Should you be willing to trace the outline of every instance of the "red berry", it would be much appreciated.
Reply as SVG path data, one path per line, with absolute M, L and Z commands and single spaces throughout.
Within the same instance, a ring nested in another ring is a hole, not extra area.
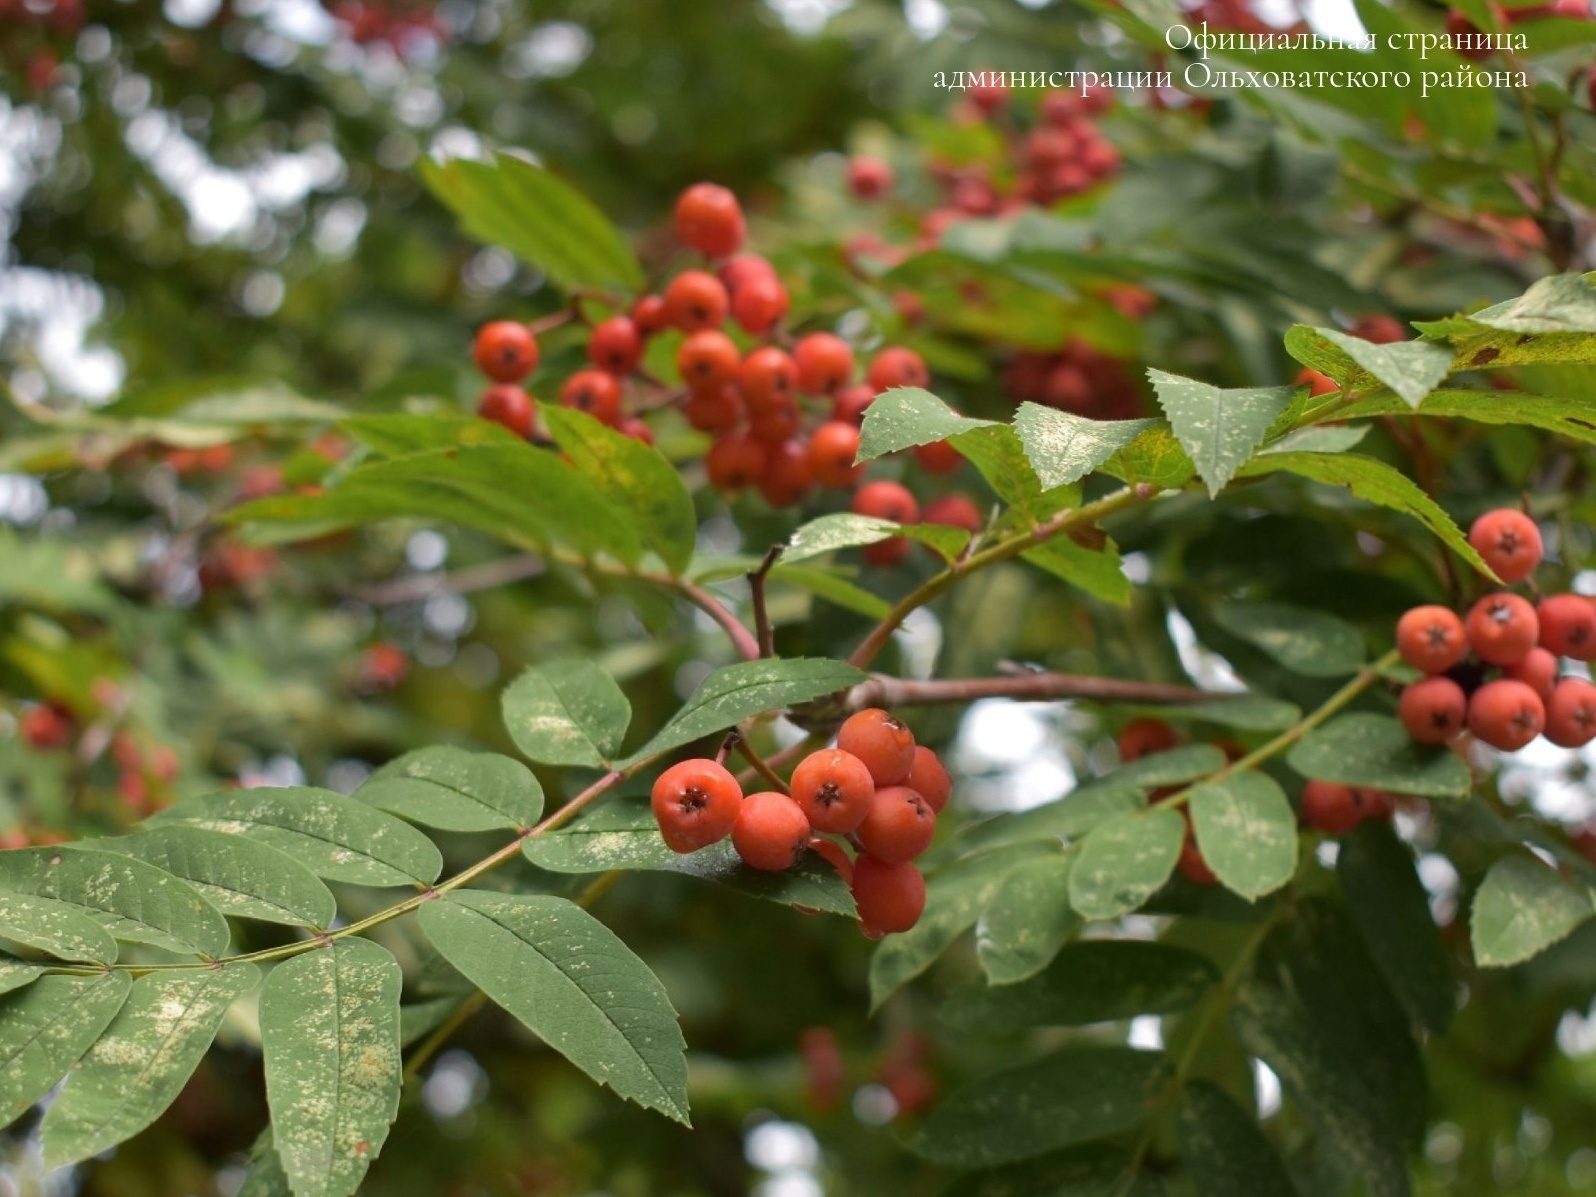
M 1508 583 L 1516 582 L 1527 576 L 1540 564 L 1543 554 L 1542 538 L 1535 522 L 1522 512 L 1507 507 L 1487 512 L 1475 521 L 1469 532 L 1469 542 L 1502 581 Z
M 71 713 L 62 705 L 55 703 L 46 703 L 28 707 L 19 718 L 19 731 L 30 748 L 40 751 L 58 750 L 65 747 L 70 742 L 74 722 Z
M 797 766 L 792 775 L 790 786 L 792 796 L 816 831 L 845 835 L 854 831 L 868 814 L 876 786 L 867 765 L 857 757 L 842 749 L 824 749 L 811 754 Z
M 841 845 L 835 841 L 821 836 L 816 836 L 809 839 L 808 848 L 831 864 L 842 880 L 846 883 L 851 884 L 853 873 L 853 860 Z
M 763 256 L 749 253 L 739 255 L 722 265 L 715 273 L 730 294 L 747 284 L 760 281 L 780 282 L 779 275 L 773 265 Z
M 804 1062 L 806 1098 L 811 1108 L 818 1112 L 825 1112 L 836 1106 L 841 1099 L 846 1078 L 846 1066 L 835 1034 L 829 1027 L 813 1026 L 805 1029 L 800 1037 L 800 1053 Z
M 1003 83 L 982 83 L 968 89 L 968 97 L 981 112 L 989 115 L 1003 107 L 1009 100 L 1009 89 Z
M 526 326 L 512 321 L 495 321 L 484 325 L 477 333 L 473 347 L 473 356 L 480 370 L 492 380 L 502 383 L 518 382 L 526 377 L 535 369 L 539 359 L 539 348 L 534 336 Z
M 857 155 L 849 160 L 847 168 L 847 183 L 851 192 L 858 200 L 869 201 L 879 199 L 890 191 L 893 185 L 893 172 L 889 164 L 879 158 L 866 155 Z
M 614 375 L 601 370 L 587 369 L 573 373 L 562 388 L 560 399 L 562 405 L 583 411 L 607 424 L 614 425 L 620 421 L 622 408 L 620 384 Z
M 373 644 L 367 649 L 361 665 L 361 682 L 367 689 L 388 690 L 398 686 L 409 673 L 410 665 L 409 657 L 402 648 L 390 642 L 383 641 Z
M 797 504 L 809 490 L 813 482 L 807 449 L 801 442 L 787 440 L 768 446 L 764 469 L 757 486 L 767 503 L 774 507 L 785 507 Z
M 1146 756 L 1174 748 L 1180 743 L 1180 737 L 1173 727 L 1161 720 L 1149 718 L 1141 718 L 1132 721 L 1120 732 L 1117 743 L 1122 762 L 1128 763 Z
M 729 299 L 725 286 L 713 275 L 704 271 L 690 270 L 684 272 L 671 281 L 664 293 L 665 312 L 670 324 L 688 333 L 718 328 L 722 325 L 729 311 Z
M 899 484 L 887 481 L 878 481 L 864 484 L 855 493 L 851 508 L 854 513 L 891 521 L 901 524 L 911 524 L 919 522 L 920 516 L 918 504 L 911 493 Z
M 734 342 L 721 331 L 710 329 L 691 334 L 680 345 L 677 355 L 678 370 L 687 386 L 695 392 L 716 389 L 735 378 L 741 356 Z
M 1538 642 L 1540 628 L 1535 609 L 1524 598 L 1505 592 L 1497 592 L 1480 599 L 1471 610 L 1466 621 L 1467 639 L 1475 654 L 1487 664 L 1506 666 L 1521 661 Z
M 710 183 L 698 183 L 686 189 L 678 199 L 674 211 L 674 224 L 676 235 L 681 242 L 711 257 L 723 257 L 734 252 L 741 246 L 746 234 L 745 222 L 736 196 L 729 189 Z
M 616 426 L 616 430 L 625 436 L 642 443 L 651 446 L 655 443 L 654 433 L 648 424 L 639 417 L 635 416 L 626 416 Z
M 1546 718 L 1545 704 L 1529 685 L 1515 680 L 1503 679 L 1486 683 L 1470 697 L 1468 705 L 1468 726 L 1474 736 L 1485 743 L 1504 751 L 1516 751 L 1533 741 L 1544 729 Z
M 677 853 L 688 853 L 721 840 L 731 832 L 740 811 L 743 795 L 734 776 L 721 765 L 706 757 L 682 762 L 666 770 L 655 782 L 651 794 L 651 806 L 667 846 Z
M 734 848 L 743 862 L 755 869 L 767 871 L 782 871 L 792 866 L 810 838 L 809 821 L 801 809 L 789 796 L 773 791 L 764 791 L 748 795 L 741 803 L 731 833 Z
M 1354 321 L 1351 330 L 1352 335 L 1373 343 L 1382 344 L 1405 341 L 1408 336 L 1406 329 L 1400 321 L 1388 315 L 1375 313 L 1363 316 Z
M 936 813 L 920 794 L 904 785 L 879 787 L 873 796 L 867 815 L 855 832 L 856 839 L 862 851 L 880 860 L 894 863 L 913 859 L 925 851 L 935 835 Z
M 938 498 L 927 505 L 922 516 L 922 522 L 962 528 L 974 535 L 982 529 L 984 520 L 981 513 L 972 500 L 961 494 L 952 494 Z
M 727 493 L 741 490 L 756 483 L 764 470 L 767 450 L 764 444 L 747 436 L 728 436 L 715 440 L 706 454 L 705 463 L 710 482 L 720 492 Z
M 865 467 L 855 464 L 860 440 L 859 428 L 850 423 L 833 420 L 820 425 L 812 435 L 809 444 L 809 459 L 814 481 L 823 486 L 839 488 L 846 488 L 854 485 Z
M 766 346 L 755 350 L 742 360 L 737 372 L 737 384 L 749 409 L 753 412 L 764 406 L 789 402 L 795 398 L 797 390 L 797 370 L 791 357 L 782 350 L 773 346 Z
M 837 743 L 840 750 L 855 757 L 863 763 L 877 786 L 898 786 L 907 780 L 914 763 L 916 745 L 912 732 L 887 712 L 878 708 L 870 708 L 850 716 L 839 728 Z
M 852 376 L 854 365 L 853 351 L 846 341 L 830 333 L 818 332 L 801 337 L 794 346 L 793 359 L 798 371 L 798 385 L 804 392 L 817 395 L 832 394 L 844 386 Z
M 1304 788 L 1299 812 L 1302 820 L 1307 825 L 1335 836 L 1344 835 L 1355 829 L 1364 818 L 1364 812 L 1356 791 L 1351 786 L 1320 780 L 1310 780 Z
M 1218 877 L 1207 864 L 1196 842 L 1194 834 L 1188 823 L 1177 864 L 1177 868 L 1181 875 L 1193 884 L 1203 887 L 1212 887 L 1218 885 Z
M 747 403 L 750 436 L 768 445 L 776 445 L 795 438 L 801 430 L 802 414 L 795 399 L 788 397 L 778 397 L 759 404 Z
M 731 315 L 740 326 L 752 335 L 763 336 L 789 311 L 790 300 L 787 290 L 776 278 L 754 278 L 740 285 L 732 292 L 730 306 Z
M 861 425 L 866 411 L 876 397 L 876 391 L 867 382 L 853 386 L 847 387 L 837 392 L 834 400 L 831 419 Z
M 913 762 L 905 784 L 911 789 L 920 794 L 933 811 L 939 813 L 946 807 L 951 797 L 953 780 L 935 752 L 923 746 L 916 746 Z
M 1567 748 L 1581 747 L 1596 737 L 1596 686 L 1581 678 L 1565 678 L 1557 683 L 1546 706 L 1545 719 L 1545 736 L 1554 744 Z
M 1444 673 L 1463 659 L 1468 649 L 1468 641 L 1462 620 L 1450 609 L 1437 605 L 1427 605 L 1410 609 L 1398 621 L 1396 632 L 1397 647 L 1405 663 L 1428 674 Z
M 657 295 L 646 295 L 638 300 L 631 312 L 631 319 L 639 335 L 646 338 L 662 331 L 669 326 L 663 298 Z
M 1575 594 L 1560 594 L 1543 599 L 1535 608 L 1540 627 L 1539 644 L 1558 657 L 1567 657 L 1583 661 L 1596 660 L 1596 606 L 1586 597 Z
M 958 469 L 963 463 L 963 456 L 946 440 L 926 443 L 915 447 L 913 452 L 918 464 L 929 473 L 936 475 L 948 474 Z
M 1544 701 L 1550 698 L 1557 681 L 1559 666 L 1558 658 L 1545 648 L 1536 646 L 1520 662 L 1504 667 L 1503 676 L 1529 684 Z
M 691 392 L 683 408 L 683 414 L 693 428 L 704 432 L 723 433 L 733 429 L 742 417 L 743 407 L 740 396 L 733 386 L 722 386 L 704 390 L 695 390 Z
M 856 860 L 851 888 L 863 932 L 870 938 L 879 938 L 886 934 L 907 931 L 917 923 L 924 909 L 926 895 L 924 878 L 912 862 L 888 863 L 862 853 Z
M 1333 379 L 1319 371 L 1305 367 L 1296 375 L 1294 382 L 1298 385 L 1308 385 L 1310 389 L 1310 394 L 1315 397 L 1336 392 L 1340 389 L 1339 384 Z
M 872 362 L 867 375 L 867 382 L 877 393 L 895 387 L 927 387 L 930 381 L 929 373 L 921 357 L 913 351 L 903 347 L 889 347 L 880 351 Z
M 613 316 L 594 327 L 590 335 L 588 346 L 589 360 L 598 368 L 618 376 L 624 376 L 636 369 L 642 355 L 642 338 L 632 320 L 625 316 Z
M 497 423 L 519 436 L 526 437 L 532 431 L 535 415 L 535 407 L 529 395 L 517 384 L 501 383 L 488 388 L 480 398 L 477 409 L 477 416 Z
M 1442 676 L 1426 678 L 1405 688 L 1401 695 L 1399 707 L 1400 719 L 1412 739 L 1422 744 L 1438 744 L 1452 740 L 1461 730 L 1467 718 L 1468 701 L 1461 687 L 1452 679 Z

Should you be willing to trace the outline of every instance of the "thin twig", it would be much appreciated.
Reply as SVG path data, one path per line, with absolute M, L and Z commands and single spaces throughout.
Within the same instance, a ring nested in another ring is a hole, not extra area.
M 760 659 L 761 651 L 759 643 L 743 623 L 718 599 L 712 594 L 685 578 L 670 578 L 669 584 L 713 619 L 725 630 L 739 655 L 746 660 Z
M 448 572 L 432 572 L 407 575 L 371 585 L 350 588 L 346 593 L 350 597 L 378 606 L 394 605 L 420 601 L 442 592 L 461 594 L 488 589 L 538 576 L 546 570 L 542 557 L 528 554 L 506 557 Z
M 1029 671 L 1018 674 L 979 678 L 913 680 L 877 675 L 851 688 L 844 703 L 849 712 L 880 706 L 891 707 L 966 702 L 984 698 L 1010 698 L 1024 700 L 1046 700 L 1068 698 L 1161 705 L 1225 700 L 1233 695 L 1182 685 L 1040 671 Z
M 736 749 L 749 763 L 753 770 L 783 794 L 789 793 L 788 785 L 775 771 L 772 767 L 748 742 L 746 738 L 735 730 L 730 735 L 735 737 L 733 742 Z
M 767 577 L 784 550 L 784 545 L 776 544 L 768 550 L 758 567 L 748 573 L 747 578 L 750 588 L 757 640 L 760 658 L 774 657 L 773 630 L 768 616 L 765 589 Z

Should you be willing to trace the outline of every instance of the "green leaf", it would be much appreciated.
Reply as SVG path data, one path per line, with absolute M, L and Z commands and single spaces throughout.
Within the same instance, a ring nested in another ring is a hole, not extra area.
M 966 984 L 955 989 L 939 1009 L 939 1016 L 957 1031 L 987 1034 L 1044 1026 L 1072 1027 L 1127 1020 L 1145 1014 L 1170 1015 L 1196 1003 L 1219 980 L 1216 968 L 1204 957 L 1188 950 L 1163 944 L 1129 940 L 1092 940 L 1068 944 L 1041 973 L 1015 984 L 995 985 Z
M 1365 388 L 1371 378 L 1397 394 L 1410 407 L 1417 407 L 1452 371 L 1454 354 L 1448 349 L 1432 342 L 1418 341 L 1379 344 L 1333 330 L 1296 324 L 1286 335 L 1285 348 L 1296 360 L 1339 381 L 1346 392 Z
M 341 429 L 379 454 L 390 457 L 433 451 L 449 446 L 497 445 L 503 447 L 523 444 L 523 439 L 500 424 L 464 412 L 451 411 L 426 415 L 403 413 L 377 413 L 348 418 L 340 422 Z
M 0 937 L 46 952 L 64 960 L 110 963 L 117 958 L 117 946 L 109 931 L 77 905 L 52 898 L 0 890 Z
M 234 1197 L 292 1197 L 292 1192 L 274 1143 L 269 1125 L 257 1139 L 246 1161 L 249 1169 Z
M 355 1192 L 382 1147 L 398 1109 L 402 1081 L 399 1030 L 400 967 L 389 952 L 370 940 L 346 936 L 275 966 L 268 976 L 261 994 L 259 1015 L 267 1094 L 277 1152 L 295 1197 L 344 1197 Z
M 1148 789 L 1180 784 L 1214 773 L 1228 762 L 1225 753 L 1213 744 L 1190 744 L 1143 757 L 1119 768 L 1095 782 L 1094 786 L 1132 786 Z
M 465 890 L 421 907 L 420 923 L 433 944 L 465 976 L 589 1076 L 627 1098 L 681 1122 L 689 1122 L 685 1046 L 669 997 L 653 973 L 607 927 L 567 900 L 546 896 L 503 895 Z
M 1473 783 L 1468 766 L 1446 747 L 1414 744 L 1398 720 L 1386 716 L 1360 712 L 1340 715 L 1300 740 L 1288 753 L 1286 763 L 1303 777 L 1434 798 L 1467 796 Z
M 518 154 L 496 151 L 487 162 L 456 158 L 440 163 L 431 159 L 420 160 L 420 173 L 428 188 L 456 214 L 464 231 L 477 239 L 509 249 L 524 261 L 542 270 L 557 286 L 565 290 L 612 287 L 633 293 L 645 284 L 641 268 L 619 233 L 593 203 L 549 172 Z
M 674 575 L 681 575 L 693 556 L 697 524 L 692 498 L 677 469 L 655 448 L 616 431 L 586 413 L 558 405 L 539 404 L 540 415 L 558 444 L 578 471 L 590 479 L 633 517 L 641 541 L 655 552 Z
M 1158 421 L 1150 419 L 1100 421 L 1028 402 L 1019 406 L 1014 423 L 1027 457 L 1042 487 L 1049 488 L 1079 481 L 1129 445 L 1145 431 L 1157 426 Z
M 408 752 L 374 772 L 353 796 L 373 806 L 425 826 L 465 833 L 505 829 L 524 831 L 536 824 L 542 812 L 544 797 L 540 783 L 526 766 L 511 758 L 491 753 L 474 753 L 445 745 Z
M 872 1010 L 878 1009 L 892 993 L 929 967 L 959 937 L 974 926 L 1010 872 L 1024 862 L 1043 856 L 1059 856 L 1058 843 L 1026 843 L 1010 845 L 957 861 L 929 876 L 927 883 L 927 903 L 920 920 L 908 931 L 888 936 L 877 947 L 870 964 L 869 979 Z
M 230 941 L 226 920 L 185 882 L 149 863 L 108 852 L 65 845 L 57 848 L 24 849 L 0 853 L 0 891 L 57 899 L 85 912 L 117 939 L 149 944 L 183 954 L 219 955 Z
M 1226 887 L 1251 901 L 1286 884 L 1295 873 L 1297 862 L 1296 816 L 1284 792 L 1270 777 L 1256 771 L 1244 771 L 1217 781 L 1199 783 L 1188 798 L 1197 844 L 1204 860 Z
M 1212 496 L 1217 495 L 1260 446 L 1271 425 L 1289 407 L 1294 391 L 1289 387 L 1224 389 L 1150 368 L 1148 375 L 1174 434 L 1188 454 Z
M 1556 871 L 1533 857 L 1517 854 L 1504 857 L 1491 866 L 1474 900 L 1470 918 L 1471 941 L 1477 963 L 1482 967 L 1505 967 L 1526 961 L 1564 938 L 1596 912 L 1590 892 L 1563 879 Z
M 1208 1081 L 1196 1080 L 1185 1085 L 1174 1114 L 1182 1158 L 1202 1197 L 1297 1197 L 1297 1191 L 1286 1168 L 1253 1117 L 1241 1109 L 1222 1089 Z
M 632 717 L 629 703 L 614 680 L 595 663 L 584 658 L 553 661 L 527 670 L 505 690 L 502 700 L 504 722 L 517 747 L 532 760 L 546 764 L 603 768 L 615 756 Z
M 1111 540 L 1106 540 L 1103 549 L 1093 550 L 1066 536 L 1055 537 L 1023 553 L 1024 560 L 1039 567 L 1101 600 L 1122 606 L 1131 602 L 1132 584 L 1124 572 L 1118 548 Z
M 1495 577 L 1455 523 L 1423 490 L 1394 468 L 1373 458 L 1349 453 L 1336 454 L 1281 453 L 1265 455 L 1247 466 L 1240 473 L 1249 477 L 1284 471 L 1327 485 L 1347 486 L 1357 498 L 1415 517 L 1450 548 L 1489 579 Z
M 1169 489 L 1180 488 L 1190 481 L 1196 471 L 1192 460 L 1172 429 L 1163 423 L 1157 423 L 1103 463 L 1102 471 L 1131 484 L 1143 483 Z
M 336 916 L 336 902 L 328 888 L 294 856 L 255 840 L 201 827 L 175 823 L 154 824 L 129 836 L 95 842 L 95 847 L 136 857 L 187 881 L 199 894 L 224 915 L 315 928 L 327 928 Z
M 1463 368 L 1483 366 L 1498 368 L 1534 363 L 1596 364 L 1596 293 L 1596 287 L 1582 275 L 1570 273 L 1538 279 L 1523 295 L 1467 315 L 1415 324 L 1426 337 L 1450 342 Z
M 60 1096 L 51 1104 L 40 1129 L 45 1168 L 49 1170 L 85 1160 L 129 1138 L 150 1125 L 175 1100 L 209 1048 L 231 1003 L 255 987 L 260 971 L 243 962 L 219 969 L 153 972 L 136 980 L 112 1023 L 77 1065 Z
M 858 461 L 867 462 L 890 453 L 946 439 L 968 431 L 1000 426 L 993 421 L 960 416 L 933 394 L 920 388 L 898 387 L 882 392 L 869 406 L 862 421 Z
M 236 835 L 246 835 L 290 854 L 320 877 L 354 884 L 382 887 L 432 883 L 442 872 L 442 858 L 433 842 L 408 824 L 345 795 L 310 787 L 240 789 L 181 802 L 156 816 L 157 823 L 184 823 Z
M 729 839 L 689 854 L 679 854 L 666 847 L 649 808 L 630 803 L 609 802 L 557 832 L 526 840 L 522 847 L 526 858 L 538 867 L 558 873 L 581 874 L 626 870 L 666 871 L 711 881 L 766 900 L 853 917 L 855 909 L 848 889 L 831 865 L 812 853 L 805 853 L 796 867 L 779 873 L 751 869 L 742 863 Z
M 1029 978 L 1045 968 L 1068 939 L 1080 928 L 1081 920 L 1069 904 L 1068 877 L 1073 862 L 1070 857 L 1045 857 L 1019 865 L 1003 879 L 975 928 L 977 951 L 983 969 L 993 985 L 1006 985 Z
M 1307 676 L 1338 677 L 1355 673 L 1365 660 L 1363 639 L 1357 628 L 1326 612 L 1276 603 L 1254 602 L 1228 602 L 1215 605 L 1212 615 L 1221 628 L 1260 649 L 1288 669 Z
M 1152 1176 L 1144 1173 L 1128 1180 L 1125 1174 L 1131 1162 L 1123 1152 L 1099 1144 L 1087 1144 L 1078 1147 L 980 1172 L 964 1175 L 945 1191 L 942 1197 L 1163 1197 L 1164 1189 Z
M 1097 825 L 1081 842 L 1080 856 L 1069 878 L 1071 903 L 1084 918 L 1091 920 L 1114 918 L 1138 909 L 1167 882 L 1179 857 L 1185 833 L 1185 821 L 1175 810 L 1164 808 L 1117 816 Z
M 1072 791 L 1061 798 L 1020 812 L 1006 812 L 961 829 L 956 843 L 961 847 L 977 846 L 985 848 L 1034 840 L 1073 840 L 1087 833 L 1093 827 L 1114 815 L 1139 811 L 1145 806 L 1145 795 L 1136 788 L 1122 788 L 1099 782 Z
M 873 544 L 895 537 L 904 537 L 928 544 L 947 560 L 952 560 L 968 541 L 969 535 L 964 530 L 936 524 L 904 525 L 873 517 L 844 512 L 824 515 L 799 527 L 790 538 L 781 560 L 788 565 L 840 550 Z
M 1367 823 L 1341 842 L 1335 867 L 1350 911 L 1384 979 L 1413 1019 L 1438 1034 L 1443 1033 L 1457 1005 L 1457 992 L 1445 944 L 1431 914 L 1427 894 L 1418 875 L 1412 853 L 1385 824 Z
M 30 984 L 44 974 L 44 966 L 20 961 L 8 958 L 0 958 L 0 996 Z
M 53 975 L 38 978 L 33 984 L 0 997 L 0 1127 L 10 1124 L 46 1095 L 100 1036 L 127 997 L 131 982 L 126 971 L 111 971 L 88 977 Z
M 821 658 L 751 660 L 725 666 L 712 672 L 682 708 L 630 761 L 640 761 L 725 729 L 753 716 L 831 695 L 865 680 L 867 675 L 848 664 Z
M 1219 696 L 1211 700 L 1152 708 L 1160 718 L 1178 722 L 1194 721 L 1253 731 L 1277 731 L 1293 726 L 1302 716 L 1301 709 L 1290 703 L 1260 695 L 1246 694 L 1232 697 Z
M 1170 1072 L 1162 1054 L 1114 1047 L 1061 1050 L 1032 1063 L 983 1078 L 954 1092 L 926 1118 L 908 1145 L 917 1154 L 938 1163 L 961 1168 L 986 1167 L 1035 1156 L 1114 1133 L 1137 1124 L 1148 1115 Z

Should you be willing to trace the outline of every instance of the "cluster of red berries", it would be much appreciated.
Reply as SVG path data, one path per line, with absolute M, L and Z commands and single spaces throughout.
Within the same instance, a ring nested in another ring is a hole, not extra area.
M 887 1047 L 874 1071 L 874 1080 L 892 1096 L 894 1118 L 912 1118 L 929 1106 L 938 1094 L 939 1086 L 931 1067 L 932 1043 L 922 1032 L 910 1031 L 895 1037 Z M 804 1066 L 806 1099 L 815 1113 L 828 1113 L 841 1103 L 848 1078 L 847 1064 L 835 1032 L 828 1026 L 811 1026 L 803 1031 L 799 1040 L 799 1050 Z
M 1006 390 L 1015 401 L 1040 403 L 1092 419 L 1107 420 L 1133 419 L 1143 414 L 1139 391 L 1124 363 L 1073 337 L 1056 353 L 1020 352 L 1012 359 L 1003 376 Z M 1107 297 L 1115 305 L 1144 315 L 1153 296 L 1136 288 L 1122 288 Z
M 109 736 L 108 754 L 119 770 L 115 786 L 118 797 L 135 815 L 145 816 L 171 799 L 170 785 L 178 775 L 180 764 L 176 751 L 168 745 L 153 742 L 123 726 Z M 27 706 L 17 717 L 18 731 L 24 744 L 37 753 L 65 752 L 79 742 L 83 729 L 75 710 L 59 700 L 49 700 Z M 114 717 L 125 705 L 125 697 L 114 683 L 103 679 L 95 685 L 95 699 L 106 716 Z
M 448 38 L 445 25 L 427 2 L 408 3 L 391 0 L 337 0 L 325 6 L 354 42 L 362 46 L 380 44 L 388 45 L 402 58 L 416 55 L 429 43 L 440 43 Z
M 883 710 L 872 708 L 849 717 L 838 730 L 837 747 L 814 751 L 795 767 L 786 791 L 768 790 L 745 795 L 733 774 L 715 759 L 697 758 L 681 762 L 663 772 L 652 787 L 651 806 L 665 842 L 674 852 L 689 853 L 730 837 L 738 856 L 753 869 L 777 872 L 791 868 L 807 849 L 823 856 L 850 885 L 863 931 L 871 938 L 910 929 L 918 920 L 925 904 L 925 881 L 913 862 L 932 843 L 938 814 L 951 798 L 952 779 L 934 752 L 916 744 L 911 730 Z M 851 858 L 841 841 L 855 848 Z
M 1449 743 L 1467 729 L 1476 739 L 1506 752 L 1521 749 L 1543 734 L 1555 745 L 1578 748 L 1596 738 L 1596 687 L 1582 677 L 1560 676 L 1560 659 L 1596 660 L 1596 604 L 1580 594 L 1557 594 L 1534 603 L 1505 589 L 1485 595 L 1462 617 L 1447 607 L 1429 604 L 1407 611 L 1397 623 L 1397 646 L 1404 662 L 1428 676 L 1402 690 L 1399 717 L 1413 740 L 1427 744 Z M 1534 520 L 1518 510 L 1498 509 L 1481 516 L 1470 528 L 1469 542 L 1499 577 L 1509 584 L 1526 579 L 1542 560 L 1542 538 Z
M 855 490 L 853 511 L 906 523 L 920 522 L 922 512 L 910 491 L 894 482 L 862 482 L 864 467 L 856 465 L 863 414 L 878 394 L 893 387 L 927 387 L 930 375 L 920 355 L 901 345 L 879 349 L 860 379 L 850 343 L 829 332 L 810 332 L 790 342 L 779 332 L 790 298 L 774 267 L 762 256 L 739 252 L 746 238 L 746 222 L 734 193 L 711 183 L 699 183 L 682 192 L 674 209 L 674 229 L 681 243 L 703 254 L 718 270 L 688 269 L 676 274 L 659 294 L 645 295 L 625 314 L 612 315 L 592 327 L 586 344 L 590 366 L 573 373 L 561 387 L 560 401 L 646 443 L 654 439 L 648 425 L 628 407 L 627 382 L 638 373 L 647 339 L 673 329 L 682 336 L 675 356 L 683 387 L 671 398 L 691 426 L 714 437 L 704 459 L 710 483 L 725 495 L 754 487 L 772 507 L 796 506 L 815 486 Z M 494 321 L 479 329 L 473 351 L 477 366 L 491 381 L 476 411 L 523 437 L 533 435 L 536 407 L 522 384 L 537 368 L 541 353 L 533 330 L 515 321 Z M 978 530 L 981 519 L 970 500 L 955 494 L 927 508 L 925 519 Z M 956 470 L 963 460 L 947 443 L 937 442 L 912 451 L 922 469 L 939 474 Z M 894 541 L 871 547 L 866 559 L 883 565 L 901 560 L 910 546 Z

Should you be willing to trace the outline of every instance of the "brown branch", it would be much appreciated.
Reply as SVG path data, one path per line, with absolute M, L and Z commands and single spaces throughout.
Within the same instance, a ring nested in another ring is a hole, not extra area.
M 718 599 L 712 594 L 685 578 L 655 579 L 649 580 L 664 580 L 686 598 L 716 621 L 726 632 L 740 656 L 747 660 L 757 660 L 761 655 L 760 645 L 744 624 Z
M 768 617 L 765 589 L 767 577 L 784 550 L 784 545 L 776 544 L 769 549 L 758 567 L 747 574 L 751 595 L 759 653 L 762 658 L 774 657 L 773 637 L 774 633 Z
M 1076 698 L 1105 702 L 1122 702 L 1164 705 L 1223 700 L 1234 695 L 1182 685 L 1061 673 L 1032 671 L 1008 676 L 916 681 L 876 675 L 852 688 L 846 696 L 844 707 L 850 712 L 878 706 L 888 707 L 967 702 L 985 698 L 1008 698 L 1031 701 Z

